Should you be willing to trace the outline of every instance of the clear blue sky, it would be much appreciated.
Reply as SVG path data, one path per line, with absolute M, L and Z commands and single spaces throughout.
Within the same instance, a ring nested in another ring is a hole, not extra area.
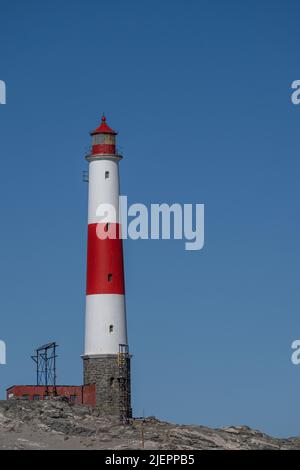
M 82 365 L 87 217 L 87 186 L 81 180 L 81 171 L 86 169 L 85 148 L 91 143 L 88 132 L 98 124 L 102 111 L 106 112 L 109 124 L 119 130 L 119 142 L 125 154 L 121 166 L 122 193 L 128 195 L 130 202 L 204 203 L 206 208 L 206 246 L 201 252 L 186 252 L 181 241 L 125 241 L 127 304 L 130 346 L 133 354 L 133 394 L 135 415 L 149 414 L 175 422 L 218 426 L 245 424 L 279 436 L 300 435 L 300 369 L 291 364 L 291 341 L 300 338 L 299 239 L 300 108 L 290 103 L 290 84 L 300 78 L 299 35 L 300 8 L 298 1 L 177 0 L 161 1 L 10 1 L 0 1 L 0 78 L 7 82 L 7 105 L 0 107 L 0 151 L 1 157 L 0 338 L 7 342 L 9 364 L 0 367 L 1 397 L 6 387 L 16 383 L 34 383 L 34 368 L 30 355 L 36 346 L 53 339 L 60 343 L 59 383 L 82 383 Z

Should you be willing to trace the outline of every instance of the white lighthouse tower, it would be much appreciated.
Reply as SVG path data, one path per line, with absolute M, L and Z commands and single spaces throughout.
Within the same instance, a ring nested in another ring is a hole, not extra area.
M 121 158 L 116 149 L 116 132 L 107 125 L 105 117 L 103 115 L 101 125 L 91 133 L 92 139 L 92 151 L 86 158 L 89 163 L 88 220 L 87 279 L 86 288 L 86 315 L 84 361 L 84 381 L 86 385 L 96 383 L 96 404 L 103 414 L 119 415 L 123 421 L 131 417 L 130 390 L 130 358 L 128 348 L 125 303 L 125 294 L 123 253 L 119 215 L 119 162 Z

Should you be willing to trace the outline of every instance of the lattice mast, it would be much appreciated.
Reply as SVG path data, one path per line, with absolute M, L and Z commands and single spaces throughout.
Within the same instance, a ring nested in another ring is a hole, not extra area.
M 35 351 L 35 355 L 31 356 L 31 357 L 36 364 L 36 386 L 45 386 L 45 394 L 49 396 L 51 393 L 55 396 L 57 395 L 56 384 L 56 380 L 57 376 L 56 371 L 57 348 L 58 346 L 56 342 L 51 342 L 39 347 Z M 49 391 L 51 386 L 51 392 Z

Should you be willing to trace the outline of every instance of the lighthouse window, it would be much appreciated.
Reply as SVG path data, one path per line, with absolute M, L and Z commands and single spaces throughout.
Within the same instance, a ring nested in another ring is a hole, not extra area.
M 111 282 L 112 280 L 112 275 L 110 272 L 108 275 L 108 282 Z
M 93 142 L 94 146 L 96 143 L 96 145 L 103 144 L 104 142 L 105 136 L 102 134 L 95 134 L 93 137 Z
M 113 325 L 109 325 L 109 333 L 112 333 L 114 328 L 114 326 Z
M 105 171 L 105 179 L 108 179 L 109 177 L 109 171 Z

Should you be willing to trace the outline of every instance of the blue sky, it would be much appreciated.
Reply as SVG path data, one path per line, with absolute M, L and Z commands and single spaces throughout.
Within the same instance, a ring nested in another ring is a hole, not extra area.
M 132 202 L 205 203 L 205 248 L 197 252 L 185 251 L 183 241 L 125 241 L 127 304 L 130 346 L 133 356 L 133 394 L 135 415 L 149 414 L 174 422 L 218 426 L 245 424 L 279 436 L 300 435 L 300 368 L 290 362 L 292 340 L 300 338 L 299 239 L 300 106 L 294 106 L 290 100 L 292 80 L 300 79 L 299 42 L 300 5 L 297 1 L 177 0 L 167 1 L 73 1 L 0 1 L 0 79 L 7 83 L 7 104 L 0 107 L 0 144 L 1 166 L 0 205 L 1 216 L 0 273 L 0 338 L 7 343 L 7 366 L 0 366 L 1 398 L 6 387 L 16 383 L 35 383 L 34 366 L 29 357 L 36 346 L 54 339 L 59 343 L 59 383 L 82 383 L 82 369 L 87 209 L 87 185 L 81 181 L 81 171 L 86 169 L 85 150 L 90 143 L 88 132 L 96 126 L 104 110 L 111 126 L 119 131 L 119 142 L 125 155 L 120 167 L 122 192 Z

